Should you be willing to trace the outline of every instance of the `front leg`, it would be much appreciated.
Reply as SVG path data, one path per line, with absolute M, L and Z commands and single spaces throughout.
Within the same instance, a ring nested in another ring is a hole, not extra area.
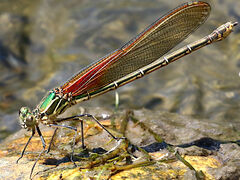
M 38 126 L 36 126 L 37 133 L 39 134 L 43 147 L 42 151 L 39 153 L 38 157 L 35 162 L 33 166 L 32 167 L 30 175 L 30 179 L 31 179 L 33 171 L 36 165 L 36 164 L 40 158 L 43 153 L 44 153 L 46 145 L 45 141 L 40 130 Z
M 32 134 L 28 140 L 21 154 L 21 155 L 16 162 L 17 164 L 18 162 L 21 158 L 22 158 L 24 154 L 26 149 L 30 142 L 35 133 L 35 128 L 32 129 Z

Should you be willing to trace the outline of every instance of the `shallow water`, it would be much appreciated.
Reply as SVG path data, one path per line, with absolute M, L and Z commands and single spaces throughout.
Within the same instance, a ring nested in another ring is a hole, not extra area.
M 0 103 L 0 140 L 20 128 L 17 122 L 18 111 L 21 106 L 35 107 L 47 91 L 62 84 L 80 69 L 108 53 L 120 47 L 150 24 L 156 19 L 185 1 L 154 0 L 148 1 L 138 1 L 132 0 L 114 1 L 100 0 L 90 1 L 84 0 L 56 1 L 38 0 L 34 1 L 24 0 L 19 3 L 12 1 L 0 1 Z M 118 89 L 120 96 L 120 109 L 132 109 L 144 108 L 161 111 L 167 111 L 209 119 L 209 121 L 218 121 L 224 126 L 233 126 L 240 130 L 239 110 L 240 106 L 240 79 L 239 75 L 240 69 L 240 29 L 238 26 L 234 33 L 224 41 L 204 48 L 142 79 Z M 240 1 L 230 0 L 211 0 L 212 8 L 211 15 L 205 24 L 201 27 L 183 43 L 178 47 L 191 42 L 210 33 L 218 26 L 228 21 L 240 21 Z M 114 91 L 80 104 L 86 108 L 103 106 L 114 109 Z

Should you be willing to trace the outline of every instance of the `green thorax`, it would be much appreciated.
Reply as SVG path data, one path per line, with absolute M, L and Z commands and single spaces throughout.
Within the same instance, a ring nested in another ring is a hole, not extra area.
M 43 114 L 47 116 L 57 116 L 65 111 L 70 105 L 70 103 L 66 100 L 60 97 L 53 91 L 52 91 L 44 97 L 38 106 L 39 113 Z

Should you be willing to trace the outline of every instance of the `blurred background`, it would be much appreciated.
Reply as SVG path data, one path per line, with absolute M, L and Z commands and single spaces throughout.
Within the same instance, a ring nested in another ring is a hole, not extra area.
M 114 50 L 120 47 L 143 30 L 159 17 L 186 1 L 182 0 L 175 1 L 163 0 L 97 0 L 93 1 L 85 0 L 37 0 L 33 1 L 29 0 L 16 1 L 12 0 L 0 0 L 0 141 L 21 128 L 18 124 L 18 111 L 23 105 L 34 109 L 45 94 L 53 88 L 61 85 L 82 68 Z M 165 111 L 177 113 L 219 122 L 224 126 L 234 126 L 238 132 L 240 128 L 240 73 L 240 28 L 237 26 L 234 33 L 224 41 L 206 47 L 182 59 L 139 80 L 118 89 L 120 97 L 120 109 L 139 109 L 144 108 L 156 111 Z M 229 21 L 240 21 L 240 1 L 232 0 L 211 0 L 212 11 L 208 20 L 192 35 L 177 47 L 181 47 L 210 33 L 220 25 Z M 114 110 L 115 97 L 113 91 L 106 94 L 82 103 L 71 108 L 82 106 L 88 109 L 101 106 Z

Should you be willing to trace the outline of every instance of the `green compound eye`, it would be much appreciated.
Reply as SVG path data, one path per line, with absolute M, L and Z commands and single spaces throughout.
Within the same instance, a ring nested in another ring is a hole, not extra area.
M 22 118 L 26 118 L 26 116 L 30 113 L 30 109 L 26 107 L 22 107 L 19 111 L 19 117 Z
M 22 128 L 26 128 L 24 129 L 28 128 L 29 124 L 29 122 L 33 120 L 33 119 L 30 109 L 26 107 L 22 107 L 19 111 L 19 118 L 20 126 L 21 124 Z

